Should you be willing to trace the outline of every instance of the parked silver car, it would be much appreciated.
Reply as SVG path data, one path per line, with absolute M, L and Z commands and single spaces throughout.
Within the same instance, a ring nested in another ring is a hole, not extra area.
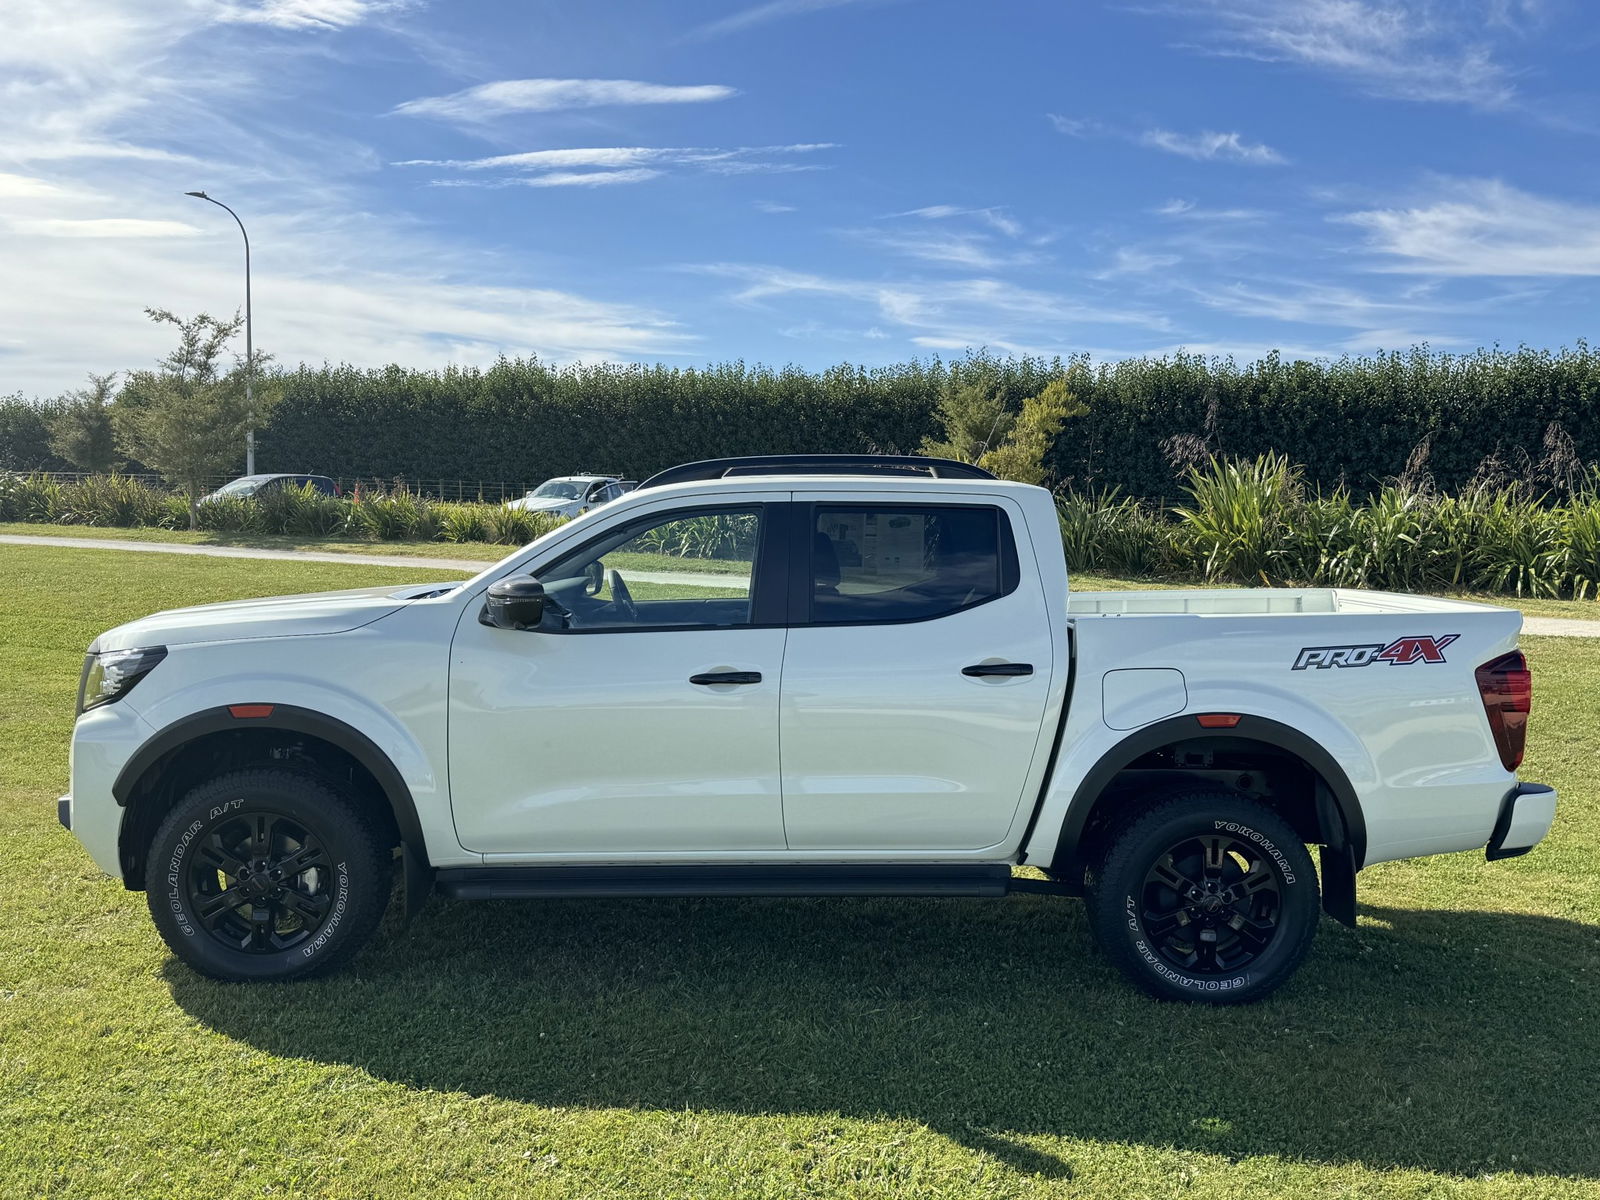
M 507 503 L 507 508 L 548 514 L 570 519 L 589 509 L 617 498 L 637 486 L 637 481 L 622 479 L 616 475 L 581 474 L 550 479 L 520 498 Z

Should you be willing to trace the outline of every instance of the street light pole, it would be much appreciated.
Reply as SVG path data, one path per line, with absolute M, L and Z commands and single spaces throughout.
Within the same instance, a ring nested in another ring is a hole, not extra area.
M 210 202 L 224 209 L 238 224 L 244 240 L 245 264 L 245 318 L 246 340 L 246 392 L 248 421 L 246 435 L 246 475 L 255 474 L 255 463 L 253 387 L 254 364 L 253 355 L 253 336 L 251 306 L 250 247 L 248 236 L 242 221 L 230 207 L 210 197 L 203 191 L 191 191 L 184 194 Z

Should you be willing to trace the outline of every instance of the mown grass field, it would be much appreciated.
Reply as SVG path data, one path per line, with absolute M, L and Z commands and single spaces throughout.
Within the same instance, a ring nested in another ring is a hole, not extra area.
M 1600 644 L 1530 638 L 1537 698 L 1527 776 L 1559 786 L 1564 801 L 1553 837 L 1530 856 L 1493 866 L 1471 855 L 1381 866 L 1363 874 L 1360 929 L 1325 923 L 1297 980 L 1261 1006 L 1224 1011 L 1157 1003 L 1134 993 L 1093 954 L 1078 902 L 1037 896 L 993 901 L 714 901 L 454 903 L 435 900 L 407 932 L 390 926 L 347 975 L 282 988 L 215 985 L 176 965 L 155 936 L 140 896 L 101 876 L 55 818 L 82 647 L 100 629 L 160 607 L 242 596 L 437 578 L 437 571 L 0 547 L 0 1196 L 857 1197 L 1600 1197 L 1600 702 Z

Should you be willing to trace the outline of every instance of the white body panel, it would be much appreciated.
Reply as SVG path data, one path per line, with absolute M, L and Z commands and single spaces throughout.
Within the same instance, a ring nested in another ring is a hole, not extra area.
M 410 790 L 434 866 L 507 862 L 1048 861 L 1079 787 L 1104 756 L 1154 721 L 1215 712 L 1265 717 L 1299 731 L 1335 759 L 1358 796 L 1367 834 L 1366 862 L 1484 846 L 1515 775 L 1500 764 L 1473 677 L 1474 667 L 1514 648 L 1521 617 L 1512 610 L 1423 598 L 1326 589 L 1069 594 L 1053 505 L 1044 490 L 1003 482 L 798 476 L 685 483 L 630 493 L 567 524 L 439 596 L 425 588 L 383 589 L 180 610 L 125 624 L 97 639 L 96 649 L 167 645 L 171 653 L 124 699 L 81 716 L 73 741 L 72 826 L 102 868 L 115 872 L 121 810 L 109 793 L 118 772 L 151 736 L 189 715 L 239 703 L 293 705 L 325 714 L 366 735 L 391 761 Z M 1004 598 L 932 620 L 893 625 L 748 627 L 570 636 L 492 629 L 477 622 L 490 583 L 530 572 L 617 521 L 694 505 L 822 499 L 999 506 L 1010 516 L 1020 560 L 1021 586 Z M 1453 636 L 1442 661 L 1295 670 L 1302 650 Z M 690 687 L 689 674 L 724 669 L 761 671 L 761 684 L 738 688 Z M 1033 664 L 1032 677 L 966 679 L 962 666 L 1001 661 Z M 1549 825 L 1542 801 L 1517 811 L 1513 836 L 1537 840 Z
M 935 619 L 897 624 L 799 626 L 790 630 L 784 664 L 782 711 L 784 818 L 791 850 L 980 851 L 1005 844 L 1035 775 L 1033 764 L 1048 756 L 1052 730 L 1045 721 L 1056 664 L 1051 604 L 1037 571 L 1023 571 L 1016 591 L 991 602 Z M 804 494 L 807 502 L 849 504 L 883 500 L 882 491 L 812 489 Z M 965 666 L 992 663 L 1025 663 L 1035 668 L 1032 676 L 971 678 L 961 674 Z M 917 501 L 971 502 L 969 494 L 918 488 Z M 1000 505 L 1024 534 L 1027 527 L 1023 508 L 1006 499 Z

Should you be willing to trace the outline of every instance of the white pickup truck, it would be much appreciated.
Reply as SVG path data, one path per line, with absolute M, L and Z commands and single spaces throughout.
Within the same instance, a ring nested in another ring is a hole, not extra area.
M 1381 860 L 1485 848 L 1491 860 L 1527 851 L 1550 829 L 1555 791 L 1517 780 L 1531 692 L 1514 610 L 1362 591 L 1273 589 L 1070 594 L 1051 494 L 942 460 L 843 455 L 719 460 L 676 468 L 522 548 L 469 581 L 217 604 L 160 613 L 105 632 L 88 649 L 61 818 L 104 869 L 146 893 L 156 926 L 177 956 L 208 976 L 283 981 L 345 964 L 376 931 L 400 860 L 408 916 L 436 889 L 449 897 L 907 895 L 996 897 L 1017 889 L 1083 894 L 1098 942 L 1132 981 L 1158 996 L 1219 1002 L 1254 1000 L 1283 983 L 1303 958 L 1323 909 L 1353 925 L 1357 871 Z

